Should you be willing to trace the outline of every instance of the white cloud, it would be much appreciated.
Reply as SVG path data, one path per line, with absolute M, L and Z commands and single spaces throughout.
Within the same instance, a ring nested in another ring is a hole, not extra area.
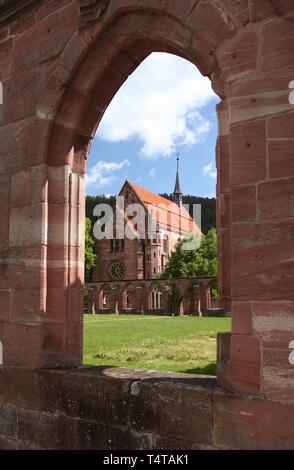
M 130 165 L 128 158 L 119 163 L 115 162 L 98 161 L 92 168 L 90 168 L 86 177 L 86 182 L 87 186 L 96 186 L 96 188 L 100 188 L 111 185 L 117 180 L 117 176 L 112 174 Z
M 209 163 L 211 164 L 206 165 L 203 169 L 203 174 L 206 176 L 210 176 L 212 178 L 216 178 L 217 176 L 217 172 L 215 166 L 213 162 Z
M 155 179 L 157 175 L 157 171 L 156 168 L 152 168 L 149 172 L 149 176 L 151 179 Z
M 168 157 L 180 146 L 192 146 L 206 137 L 210 129 L 210 123 L 200 112 L 201 108 L 214 99 L 215 95 L 211 88 L 209 79 L 203 77 L 193 64 L 179 57 L 170 54 L 160 53 L 152 53 L 128 79 L 118 92 L 110 104 L 100 124 L 97 134 L 98 138 L 112 142 L 126 141 L 137 138 L 141 143 L 141 155 L 147 158 Z

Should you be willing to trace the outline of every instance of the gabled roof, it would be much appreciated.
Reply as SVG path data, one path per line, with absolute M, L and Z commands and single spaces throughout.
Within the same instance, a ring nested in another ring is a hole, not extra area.
M 127 184 L 132 188 L 139 199 L 148 211 L 154 213 L 156 221 L 160 226 L 166 225 L 168 230 L 177 230 L 180 234 L 195 233 L 202 233 L 188 212 L 185 207 L 180 207 L 172 201 L 156 194 L 148 190 L 142 188 L 127 181 L 125 184 Z

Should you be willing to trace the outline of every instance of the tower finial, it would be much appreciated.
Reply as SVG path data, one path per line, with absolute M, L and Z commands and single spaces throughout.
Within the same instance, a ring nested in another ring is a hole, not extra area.
M 176 180 L 174 192 L 173 194 L 174 200 L 177 204 L 177 205 L 182 206 L 182 194 L 180 186 L 179 169 L 179 159 L 180 157 L 178 152 L 177 155 L 177 165 Z

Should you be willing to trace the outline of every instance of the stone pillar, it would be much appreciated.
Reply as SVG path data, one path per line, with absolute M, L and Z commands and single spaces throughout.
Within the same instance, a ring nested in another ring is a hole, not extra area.
M 227 102 L 224 99 L 217 107 L 217 111 L 219 127 L 219 131 L 216 148 L 217 182 L 217 226 L 218 248 L 218 262 L 219 270 L 218 274 L 219 282 L 220 295 L 225 305 L 231 304 L 231 196 L 230 173 L 230 148 L 229 125 L 229 115 Z
M 200 295 L 200 285 L 196 284 L 198 285 L 193 288 L 194 296 L 193 316 L 194 315 L 202 316 L 201 306 Z
M 294 25 L 284 19 L 273 17 L 260 24 L 258 33 L 249 31 L 222 51 L 219 57 L 220 67 L 227 59 L 228 53 L 235 54 L 234 78 L 227 86 L 229 109 L 229 166 L 226 171 L 231 191 L 231 214 L 220 222 L 222 233 L 224 224 L 229 227 L 227 238 L 231 237 L 229 258 L 231 266 L 231 289 L 233 324 L 229 352 L 227 336 L 220 337 L 219 351 L 223 351 L 220 378 L 221 384 L 244 393 L 262 395 L 279 400 L 294 399 L 293 367 L 289 362 L 289 343 L 294 337 L 293 245 L 293 215 L 294 172 L 293 159 L 294 109 L 289 100 L 289 84 L 294 77 L 293 52 L 290 44 L 294 37 Z M 242 39 L 242 50 L 247 51 L 247 60 L 240 52 Z M 221 260 L 222 278 L 224 279 L 224 264 Z M 221 240 L 221 257 L 223 257 L 223 240 Z M 248 72 L 244 81 L 244 66 Z M 224 197 L 221 205 L 228 206 Z M 227 290 L 222 284 L 222 294 Z M 222 163 L 220 154 L 220 168 Z
M 202 313 L 205 313 L 210 307 L 210 281 L 208 281 L 202 280 L 200 283 L 200 309 Z
M 69 166 L 63 167 L 48 167 L 48 226 L 45 217 L 39 222 L 48 228 L 47 277 L 47 298 L 44 340 L 46 347 L 44 348 L 41 361 L 45 365 L 80 364 L 82 359 L 82 315 L 84 276 L 84 224 L 85 202 L 84 176 L 71 170 Z

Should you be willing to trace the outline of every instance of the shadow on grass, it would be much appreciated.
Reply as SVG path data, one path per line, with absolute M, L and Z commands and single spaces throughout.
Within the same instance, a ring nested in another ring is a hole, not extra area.
M 198 367 L 187 369 L 182 370 L 179 372 L 190 374 L 209 375 L 217 375 L 217 367 L 216 363 L 210 363 L 203 367 Z

